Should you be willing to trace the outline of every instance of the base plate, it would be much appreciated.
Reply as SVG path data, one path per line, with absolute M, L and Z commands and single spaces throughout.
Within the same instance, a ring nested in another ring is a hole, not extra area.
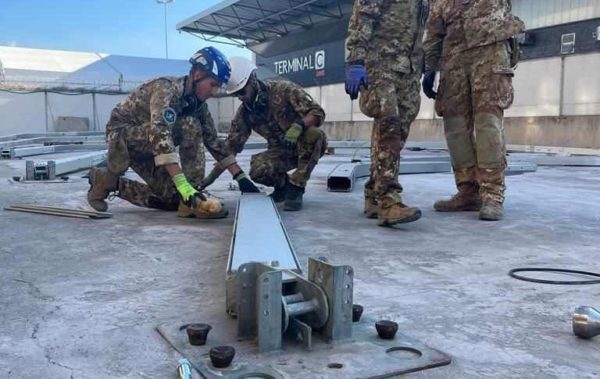
M 348 377 L 366 379 L 384 378 L 451 364 L 451 358 L 439 351 L 428 347 L 419 341 L 400 333 L 392 340 L 383 340 L 378 337 L 374 327 L 375 321 L 363 317 L 360 322 L 353 324 L 353 339 L 332 344 L 325 343 L 316 332 L 312 337 L 312 350 L 307 350 L 293 340 L 293 336 L 286 334 L 281 351 L 260 354 L 256 343 L 249 341 L 237 341 L 235 334 L 236 328 L 236 320 L 223 318 L 221 322 L 212 324 L 213 328 L 209 334 L 206 346 L 190 346 L 184 327 L 185 322 L 160 325 L 157 330 L 169 344 L 189 360 L 195 368 L 206 378 L 224 378 L 228 379 L 259 378 L 273 379 L 286 378 L 292 379 L 321 378 L 344 378 Z M 208 357 L 209 348 L 219 345 L 229 345 L 235 348 L 236 354 L 232 365 L 225 369 L 217 369 L 212 366 Z M 207 322 L 210 320 L 193 320 L 193 322 Z

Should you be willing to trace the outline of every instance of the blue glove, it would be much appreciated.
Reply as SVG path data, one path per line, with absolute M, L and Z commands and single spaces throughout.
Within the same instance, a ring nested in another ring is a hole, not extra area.
M 351 100 L 357 99 L 362 85 L 365 89 L 368 87 L 367 74 L 364 62 L 360 61 L 356 61 L 349 64 L 346 69 L 345 92 L 350 95 Z
M 426 96 L 431 99 L 435 99 L 437 95 L 437 94 L 433 89 L 435 78 L 436 72 L 432 70 L 428 70 L 424 72 L 422 82 L 423 91 Z

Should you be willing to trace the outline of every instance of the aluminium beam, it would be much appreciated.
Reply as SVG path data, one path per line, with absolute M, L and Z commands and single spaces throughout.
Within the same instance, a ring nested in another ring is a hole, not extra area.
M 327 182 L 327 189 L 331 192 L 348 192 L 352 191 L 356 180 L 360 178 L 369 176 L 370 172 L 370 161 L 365 162 L 343 163 L 335 167 L 333 171 L 328 175 Z M 421 161 L 416 160 L 408 161 L 403 160 L 400 165 L 399 174 L 443 173 L 451 171 L 451 165 L 449 160 L 443 160 L 433 161 L 429 160 Z
M 30 138 L 46 137 L 69 136 L 104 136 L 106 132 L 92 131 L 88 131 L 86 132 L 58 132 L 36 133 L 25 133 L 8 135 L 0 136 L 0 142 L 12 141 L 14 140 Z
M 331 192 L 349 192 L 353 190 L 356 180 L 360 178 L 369 176 L 370 161 L 362 161 L 364 162 L 344 163 L 337 165 L 328 176 L 327 181 L 327 190 Z M 452 171 L 452 167 L 448 157 L 440 157 L 440 160 L 432 160 L 432 157 L 423 157 L 421 161 L 418 157 L 405 158 L 401 159 L 399 175 L 410 174 L 441 173 L 447 173 Z M 509 162 L 505 174 L 508 175 L 515 175 L 522 174 L 526 172 L 535 172 L 537 169 L 537 164 L 529 162 Z
M 240 266 L 252 262 L 262 263 L 279 270 L 289 270 L 301 274 L 302 270 L 287 232 L 276 207 L 271 198 L 262 193 L 255 194 L 245 193 L 239 199 L 235 217 L 226 273 L 226 311 L 231 315 L 237 315 L 238 307 L 237 301 L 238 292 L 236 276 Z M 288 275 L 284 275 L 284 280 L 289 279 Z
M 85 143 L 81 144 L 54 145 L 42 146 L 11 147 L 0 151 L 0 157 L 4 159 L 12 159 L 40 155 L 58 153 L 62 153 L 80 151 L 85 151 L 106 150 L 108 146 L 104 143 Z
M 575 167 L 579 166 L 590 167 L 600 167 L 600 156 L 579 155 L 539 154 L 535 153 L 531 154 L 525 153 L 518 153 L 516 154 L 511 154 L 508 159 L 512 162 L 525 162 L 525 161 L 537 164 L 539 166 L 571 166 Z
M 63 136 L 41 137 L 36 137 L 19 139 L 10 141 L 0 142 L 0 150 L 4 150 L 12 147 L 36 144 L 42 144 L 46 145 L 51 144 L 79 144 L 88 142 L 97 143 L 103 142 L 106 138 L 103 136 L 95 136 Z
M 537 164 L 530 162 L 525 161 L 519 162 L 509 161 L 505 170 L 505 175 L 507 176 L 518 175 L 523 174 L 529 172 L 537 172 Z
M 26 161 L 26 180 L 52 180 L 59 176 L 69 173 L 78 171 L 93 167 L 99 164 L 106 159 L 106 151 L 99 151 L 76 156 L 46 161 L 34 161 L 30 160 Z

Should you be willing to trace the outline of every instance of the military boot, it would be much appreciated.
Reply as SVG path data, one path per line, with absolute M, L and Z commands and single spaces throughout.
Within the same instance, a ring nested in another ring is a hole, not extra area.
M 364 209 L 363 213 L 365 217 L 370 219 L 374 219 L 378 217 L 378 213 L 380 209 L 379 206 L 374 198 L 370 197 L 365 197 Z
M 494 200 L 490 198 L 486 198 L 483 202 L 481 209 L 479 213 L 479 217 L 481 220 L 492 221 L 497 221 L 503 219 L 503 203 Z
M 479 169 L 479 173 L 481 182 L 480 194 L 482 201 L 482 206 L 479 215 L 480 220 L 497 221 L 503 219 L 503 208 L 505 187 L 504 176 L 504 167 L 501 168 L 485 168 Z
M 275 203 L 281 203 L 285 201 L 287 188 L 289 182 L 288 181 L 287 174 L 285 177 L 285 184 L 281 187 L 276 186 L 273 192 L 269 195 Z
M 479 193 L 479 185 L 477 181 L 477 169 L 474 167 L 464 169 L 455 169 L 454 172 L 456 185 L 459 191 L 449 199 L 439 200 L 435 202 L 433 207 L 436 211 L 443 212 L 470 211 L 478 211 L 481 207 L 481 199 Z
M 472 187 L 468 188 L 459 188 L 458 192 L 450 198 L 445 200 L 439 200 L 434 203 L 434 208 L 436 211 L 443 212 L 470 211 L 478 211 L 481 207 L 481 201 L 478 189 Z
M 111 192 L 118 190 L 118 176 L 112 173 L 106 168 L 100 168 L 94 167 L 90 169 L 88 176 L 88 181 L 90 185 L 87 196 L 88 202 L 92 208 L 94 208 L 96 211 L 107 212 L 108 206 L 105 200 Z
M 289 182 L 286 191 L 284 209 L 286 211 L 298 211 L 302 208 L 303 196 L 305 189 L 301 187 L 295 185 Z
M 378 215 L 378 226 L 391 226 L 396 224 L 412 222 L 418 220 L 421 216 L 421 210 L 415 207 L 409 207 L 402 202 L 401 194 L 397 193 L 391 193 L 385 195 L 382 199 L 378 201 L 380 208 Z
M 224 206 L 224 204 L 219 200 L 204 193 L 206 200 L 198 202 L 197 206 L 194 208 L 188 206 L 181 201 L 177 210 L 177 217 L 188 218 L 194 217 L 201 219 L 218 219 L 227 217 L 229 211 Z
M 286 187 L 280 188 L 275 187 L 273 192 L 269 195 L 275 203 L 280 203 L 285 201 L 286 197 Z

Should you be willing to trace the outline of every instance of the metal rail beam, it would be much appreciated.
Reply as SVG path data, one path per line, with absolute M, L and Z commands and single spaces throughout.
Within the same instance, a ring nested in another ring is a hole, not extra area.
M 30 160 L 26 161 L 26 180 L 52 180 L 61 175 L 86 169 L 97 165 L 106 159 L 106 151 L 100 151 L 67 158 L 45 161 L 34 161 Z
M 369 176 L 370 162 L 366 161 L 367 162 L 343 163 L 335 167 L 329 175 L 327 179 L 327 189 L 331 192 L 349 192 L 353 190 L 355 181 L 359 178 Z M 451 165 L 449 160 L 436 160 L 417 161 L 416 159 L 411 161 L 403 161 L 400 165 L 400 174 L 438 173 L 451 171 Z
M 327 181 L 327 190 L 331 192 L 348 192 L 352 191 L 356 180 L 360 178 L 369 176 L 370 161 L 362 161 L 364 162 L 344 163 L 337 165 L 328 176 Z M 399 174 L 413 174 L 436 173 L 442 173 L 451 172 L 452 168 L 449 157 L 442 156 L 437 159 L 434 157 L 408 157 L 402 159 L 400 166 Z M 529 162 L 509 162 L 505 174 L 508 175 L 515 175 L 522 174 L 526 172 L 533 172 L 537 171 L 537 164 Z
M 0 142 L 10 141 L 15 140 L 28 138 L 47 137 L 70 136 L 104 136 L 106 132 L 98 131 L 83 131 L 81 132 L 59 132 L 37 133 L 25 133 L 8 135 L 0 136 Z
M 0 157 L 3 159 L 12 159 L 47 154 L 72 152 L 79 151 L 83 151 L 106 150 L 108 146 L 104 143 L 84 143 L 80 144 L 53 145 L 45 146 L 35 146 L 19 147 L 21 146 L 7 148 L 0 151 Z
M 257 262 L 265 264 L 276 269 L 291 270 L 298 273 L 302 272 L 300 265 L 286 230 L 281 220 L 276 207 L 271 198 L 263 194 L 243 194 L 239 199 L 235 217 L 226 273 L 227 278 L 226 293 L 227 313 L 232 314 L 237 314 L 237 290 L 235 280 L 235 276 L 241 265 L 251 262 Z
M 0 142 L 0 150 L 5 150 L 12 147 L 36 144 L 42 144 L 46 145 L 51 144 L 69 144 L 91 142 L 99 143 L 104 142 L 104 136 L 55 136 L 53 137 L 36 137 L 20 139 L 10 141 Z
M 575 166 L 598 167 L 600 166 L 600 156 L 572 155 L 554 155 L 519 153 L 517 154 L 511 154 L 509 158 L 511 162 L 530 162 L 538 165 L 539 166 Z

